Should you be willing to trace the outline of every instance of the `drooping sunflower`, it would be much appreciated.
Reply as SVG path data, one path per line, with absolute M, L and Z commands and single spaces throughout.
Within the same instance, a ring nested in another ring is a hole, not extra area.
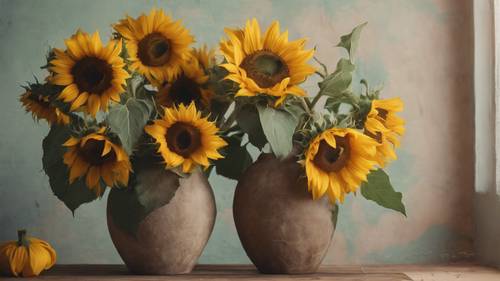
M 399 112 L 403 110 L 403 102 L 398 98 L 392 98 L 394 99 L 380 100 L 373 100 L 364 125 L 365 129 L 365 134 L 371 137 L 378 142 L 376 157 L 378 165 L 382 168 L 390 161 L 398 159 L 394 149 L 395 147 L 399 146 L 399 139 L 398 137 L 404 134 L 404 120 L 396 115 L 396 112 Z
M 398 159 L 395 151 L 394 146 L 387 138 L 388 130 L 380 130 L 373 133 L 365 129 L 365 134 L 375 140 L 378 144 L 376 149 L 376 153 L 375 158 L 378 165 L 382 168 L 384 168 L 388 162 Z
M 399 136 L 403 135 L 405 131 L 405 126 L 404 128 L 405 121 L 395 113 L 403 111 L 404 104 L 400 98 L 390 98 L 392 99 L 378 100 L 374 100 L 372 101 L 370 110 L 368 114 L 364 125 L 366 130 L 373 134 L 377 134 L 377 132 L 381 132 L 387 140 L 397 147 L 399 146 Z
M 356 191 L 362 182 L 366 180 L 367 176 L 376 163 L 375 158 L 377 142 L 371 138 L 354 129 L 346 128 L 332 128 L 323 132 L 317 136 L 310 142 L 305 155 L 305 167 L 309 190 L 312 194 L 314 199 L 320 198 L 326 193 L 333 204 L 337 201 L 343 202 L 345 194 Z
M 17 277 L 34 277 L 39 275 L 44 270 L 50 269 L 55 263 L 57 258 L 57 254 L 50 244 L 45 241 L 32 237 L 27 237 L 26 230 L 18 230 L 18 241 L 7 241 L 0 244 L 0 275 L 11 275 Z
M 218 129 L 213 122 L 201 117 L 201 113 L 197 111 L 193 102 L 187 107 L 180 103 L 179 107 L 165 108 L 163 119 L 155 120 L 154 124 L 145 126 L 146 133 L 153 137 L 159 146 L 158 150 L 166 164 L 166 168 L 174 168 L 182 165 L 182 170 L 186 173 L 191 172 L 195 164 L 198 164 L 205 167 L 209 167 L 209 159 L 216 160 L 224 157 L 217 151 L 228 144 L 217 135 Z
M 162 106 L 169 107 L 181 104 L 188 105 L 192 102 L 194 102 L 197 108 L 206 108 L 210 106 L 210 101 L 214 94 L 214 92 L 205 85 L 209 79 L 209 77 L 206 71 L 211 63 L 210 62 L 213 58 L 213 52 L 205 48 L 203 49 L 192 49 L 190 57 L 181 64 L 182 72 L 178 77 L 172 81 L 160 87 L 157 98 L 157 102 Z
M 92 35 L 78 30 L 73 36 L 65 41 L 66 51 L 54 49 L 55 54 L 55 58 L 50 61 L 51 66 L 50 69 L 54 75 L 50 80 L 53 84 L 65 86 L 59 96 L 63 101 L 71 103 L 70 111 L 74 111 L 84 106 L 88 114 L 95 116 L 99 110 L 107 111 L 109 100 L 120 102 L 120 95 L 125 91 L 124 86 L 129 75 L 124 68 L 125 64 L 120 55 L 122 45 L 120 41 L 113 40 L 103 47 L 98 31 Z
M 125 186 L 128 184 L 129 176 L 131 169 L 131 164 L 128 156 L 121 146 L 113 142 L 105 134 L 106 128 L 102 127 L 96 132 L 88 134 L 80 138 L 75 137 L 71 137 L 62 145 L 68 148 L 67 152 L 64 155 L 64 162 L 70 169 L 69 181 L 72 183 L 78 178 L 86 174 L 86 184 L 88 188 L 95 191 L 98 195 L 102 194 L 103 190 L 100 183 L 101 178 L 107 186 L 112 187 L 118 184 Z
M 130 68 L 135 71 L 146 76 L 148 80 L 160 83 L 174 79 L 181 71 L 181 64 L 189 55 L 189 45 L 194 42 L 194 38 L 185 27 L 183 27 L 180 21 L 173 21 L 169 16 L 165 15 L 163 10 L 152 9 L 149 15 L 142 14 L 138 18 L 134 19 L 128 16 L 112 27 L 126 40 L 126 46 L 129 57 L 131 63 Z
M 304 50 L 305 38 L 288 42 L 288 32 L 280 33 L 279 22 L 273 22 L 263 36 L 256 18 L 247 22 L 243 30 L 224 29 L 229 39 L 220 43 L 220 48 L 228 63 L 222 65 L 230 74 L 225 78 L 237 82 L 240 88 L 235 96 L 253 96 L 264 94 L 276 97 L 276 106 L 282 103 L 287 95 L 306 96 L 305 91 L 298 86 L 311 74 L 315 72 L 315 68 L 306 63 L 313 57 L 314 50 Z
M 52 105 L 50 101 L 48 96 L 44 96 L 33 92 L 28 90 L 23 94 L 21 95 L 20 100 L 26 111 L 31 113 L 33 118 L 38 121 L 38 120 L 43 119 L 47 121 L 49 125 L 56 124 L 64 125 L 69 124 L 70 118 L 67 114 L 63 113 L 60 109 Z

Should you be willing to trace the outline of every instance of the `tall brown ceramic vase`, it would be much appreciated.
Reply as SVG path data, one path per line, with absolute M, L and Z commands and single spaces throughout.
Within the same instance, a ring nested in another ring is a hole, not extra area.
M 108 203 L 107 218 L 109 231 L 113 242 L 119 254 L 131 272 L 138 274 L 158 275 L 181 274 L 191 272 L 207 242 L 213 229 L 216 213 L 214 196 L 211 188 L 204 174 L 196 170 L 187 178 L 180 180 L 180 184 L 171 200 L 165 205 L 153 211 L 140 223 L 135 237 L 122 230 L 113 223 L 110 209 L 114 205 Z M 160 189 L 172 190 L 172 173 L 162 167 L 144 169 L 138 172 L 138 179 L 142 181 L 149 181 L 148 184 L 158 184 Z
M 330 245 L 334 231 L 336 219 L 336 210 L 325 198 L 320 200 L 313 200 L 307 190 L 307 184 L 303 168 L 297 163 L 294 156 L 280 161 L 271 154 L 262 154 L 257 161 L 246 170 L 237 185 L 234 197 L 233 210 L 234 219 L 240 240 L 248 256 L 261 273 L 282 274 L 302 274 L 316 272 L 320 265 Z

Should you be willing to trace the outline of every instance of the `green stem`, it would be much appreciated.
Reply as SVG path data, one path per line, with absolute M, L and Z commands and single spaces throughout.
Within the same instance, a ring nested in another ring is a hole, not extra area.
M 318 59 L 314 56 L 313 57 L 313 58 L 322 68 L 324 72 L 324 74 L 321 73 L 320 77 L 321 75 L 324 78 L 327 74 L 328 76 L 328 70 L 325 64 L 324 64 Z M 316 73 L 320 74 L 317 70 Z
M 155 118 L 159 116 L 157 115 L 163 116 L 163 112 L 160 111 L 161 109 L 157 104 L 155 99 L 154 96 L 151 96 L 151 100 L 153 104 L 154 108 L 156 112 L 155 111 L 155 116 L 154 116 Z
M 302 106 L 307 113 L 310 114 L 312 113 L 312 109 L 311 104 L 307 97 L 301 97 L 300 99 Z
M 18 246 L 27 246 L 29 245 L 29 241 L 27 240 L 26 235 L 27 231 L 25 230 L 18 230 L 18 240 L 17 242 Z
M 320 76 L 320 77 L 324 79 L 325 77 L 325 75 L 318 71 L 317 71 L 314 73 Z
M 322 91 L 320 91 L 313 99 L 311 103 L 311 108 L 315 108 L 314 107 L 319 100 L 322 96 Z
M 306 98 L 303 98 L 305 103 L 306 103 L 308 107 L 311 111 L 313 110 L 311 102 L 308 97 L 304 97 Z

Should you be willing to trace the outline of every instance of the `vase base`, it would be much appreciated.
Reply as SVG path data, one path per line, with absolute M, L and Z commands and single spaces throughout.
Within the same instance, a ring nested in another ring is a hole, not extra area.
M 325 256 L 333 235 L 335 227 L 333 223 L 333 205 L 325 198 L 318 200 L 313 200 L 309 192 L 302 167 L 292 158 L 282 160 L 270 155 L 264 154 L 246 170 L 238 183 L 235 192 L 233 206 L 233 215 L 237 232 L 243 247 L 249 258 L 262 274 L 308 274 L 316 272 Z
M 180 184 L 177 188 L 175 194 L 167 204 L 153 210 L 141 220 L 135 233 L 131 233 L 116 225 L 112 215 L 112 208 L 121 205 L 113 204 L 108 204 L 107 213 L 108 228 L 113 244 L 130 272 L 136 275 L 177 275 L 191 273 L 209 238 L 214 226 L 216 211 L 214 196 L 211 188 L 206 178 L 201 171 L 195 171 L 187 177 L 180 180 Z M 172 173 L 159 166 L 152 168 L 144 169 L 138 172 L 137 179 L 142 184 L 157 185 L 160 189 L 165 190 L 171 187 L 172 180 L 170 180 Z M 113 193 L 109 193 L 108 201 L 113 201 Z

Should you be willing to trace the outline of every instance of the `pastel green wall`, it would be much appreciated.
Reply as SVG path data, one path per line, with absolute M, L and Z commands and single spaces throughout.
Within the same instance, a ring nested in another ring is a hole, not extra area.
M 105 220 L 105 199 L 84 206 L 77 210 L 75 217 L 51 193 L 47 178 L 41 170 L 41 141 L 48 129 L 44 123 L 36 124 L 23 111 L 17 99 L 21 91 L 19 85 L 36 75 L 43 78 L 43 74 L 38 67 L 44 63 L 44 55 L 49 46 L 63 46 L 63 41 L 78 28 L 88 31 L 99 29 L 103 36 L 110 36 L 110 25 L 127 13 L 134 16 L 155 6 L 164 8 L 176 18 L 182 18 L 197 38 L 197 42 L 215 46 L 222 37 L 224 26 L 241 26 L 247 18 L 256 17 L 265 25 L 277 18 L 283 28 L 288 28 L 292 38 L 309 37 L 309 47 L 317 45 L 317 57 L 332 68 L 343 53 L 334 47 L 340 35 L 348 33 L 353 26 L 365 21 L 370 22 L 362 34 L 357 73 L 375 84 L 385 83 L 384 97 L 401 96 L 406 104 L 407 133 L 398 152 L 399 158 L 388 170 L 397 189 L 404 192 L 408 218 L 378 207 L 360 197 L 350 196 L 342 207 L 337 231 L 325 262 L 339 264 L 362 263 L 424 263 L 470 258 L 472 254 L 473 136 L 472 47 L 472 18 L 470 1 L 442 0 L 326 1 L 207 1 L 101 1 L 95 0 L 63 1 L 28 1 L 0 0 L 0 240 L 13 239 L 17 228 L 27 228 L 33 235 L 50 240 L 58 251 L 61 263 L 121 263 L 108 235 Z M 215 229 L 200 263 L 249 263 L 236 235 L 231 210 L 235 182 L 213 175 L 210 179 L 216 194 L 218 213 Z M 314 81 L 309 81 L 304 88 L 313 93 L 317 90 Z

